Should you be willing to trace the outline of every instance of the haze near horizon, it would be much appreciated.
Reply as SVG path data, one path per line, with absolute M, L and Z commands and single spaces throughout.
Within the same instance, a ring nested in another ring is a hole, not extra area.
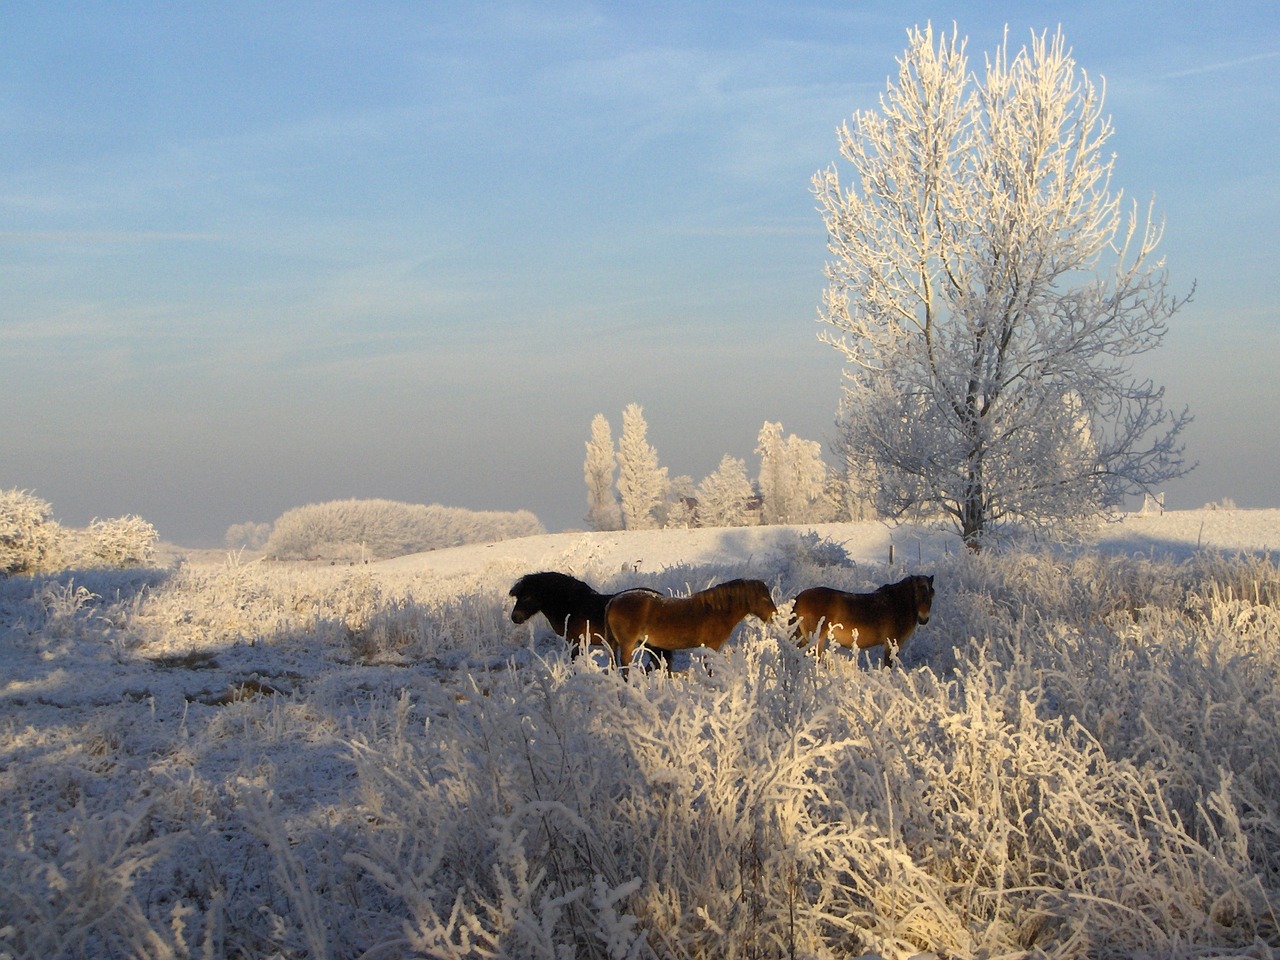
M 1117 159 L 1114 187 L 1166 217 L 1165 254 L 1175 290 L 1196 293 L 1140 368 L 1197 417 L 1185 436 L 1193 473 L 1167 487 L 1169 508 L 1228 499 L 1243 507 L 1277 506 L 1280 313 L 1269 287 L 1280 244 L 1277 178 L 1280 22 L 1263 2 L 1160 8 L 1131 1 L 1028 8 L 1020 4 L 872 4 L 738 5 L 730 14 L 695 6 L 510 2 L 463 8 L 230 3 L 206 10 L 128 3 L 14 9 L 0 44 L 1 118 L 10 148 L 0 160 L 0 252 L 7 306 L 0 314 L 0 374 L 9 391 L 0 487 L 34 490 L 67 525 L 135 513 L 184 546 L 218 545 L 230 524 L 272 520 L 296 505 L 354 497 L 535 513 L 551 531 L 581 525 L 586 506 L 581 464 L 593 414 L 604 413 L 617 431 L 625 404 L 642 403 L 652 442 L 671 475 L 707 476 L 726 453 L 749 460 L 765 419 L 812 440 L 832 438 L 841 358 L 817 339 L 826 237 L 809 188 L 812 174 L 837 160 L 835 129 L 856 110 L 874 108 L 913 25 L 958 26 L 976 63 L 1009 32 L 1011 47 L 1060 24 L 1079 68 L 1104 79 Z

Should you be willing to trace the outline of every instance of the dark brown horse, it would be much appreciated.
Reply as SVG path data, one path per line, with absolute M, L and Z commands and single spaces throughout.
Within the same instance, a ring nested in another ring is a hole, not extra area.
M 822 656 L 828 636 L 844 647 L 864 649 L 879 645 L 884 647 L 883 666 L 892 666 L 891 644 L 901 647 L 918 626 L 928 623 L 935 593 L 932 576 L 912 575 L 896 583 L 885 585 L 870 593 L 849 593 L 826 587 L 817 587 L 804 590 L 794 600 L 794 610 L 801 646 L 805 645 L 817 634 L 817 656 Z
M 587 646 L 605 643 L 607 628 L 604 609 L 614 595 L 600 593 L 583 581 L 564 573 L 549 571 L 524 575 L 512 586 L 509 593 L 516 601 L 511 613 L 511 621 L 521 625 L 538 614 L 543 614 L 557 635 L 565 638 L 575 655 Z
M 766 583 L 759 580 L 738 579 L 715 586 L 686 597 L 669 597 L 649 591 L 633 590 L 618 593 L 608 604 L 606 610 L 607 631 L 611 647 L 619 665 L 626 670 L 641 642 L 660 654 L 702 646 L 718 651 L 741 620 L 749 614 L 767 623 L 777 611 Z

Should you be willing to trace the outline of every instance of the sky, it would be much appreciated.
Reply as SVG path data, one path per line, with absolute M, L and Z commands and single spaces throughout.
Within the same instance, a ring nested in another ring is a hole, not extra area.
M 835 130 L 857 110 L 874 109 L 914 24 L 960 29 L 974 66 L 1008 34 L 1013 47 L 1060 25 L 1079 67 L 1104 84 L 1116 158 L 1113 186 L 1166 219 L 1163 251 L 1174 289 L 1195 295 L 1172 320 L 1163 347 L 1137 367 L 1197 418 L 1184 435 L 1192 472 L 1164 489 L 1172 509 L 1231 499 L 1240 507 L 1280 506 L 1280 308 L 1274 286 L 1280 247 L 1280 19 L 1273 2 L 946 2 L 651 3 L 647 2 L 87 3 L 16 0 L 0 22 L 0 335 L 0 488 L 35 492 L 67 526 L 135 513 L 182 546 L 219 546 L 229 525 L 269 521 L 302 504 L 361 497 L 535 513 L 550 531 L 581 527 L 587 504 L 582 464 L 593 415 L 605 413 L 617 437 L 626 404 L 641 403 L 662 466 L 700 481 L 729 453 L 756 469 L 755 440 L 766 419 L 808 440 L 832 441 L 842 358 L 818 339 L 826 238 L 810 178 L 839 159 Z

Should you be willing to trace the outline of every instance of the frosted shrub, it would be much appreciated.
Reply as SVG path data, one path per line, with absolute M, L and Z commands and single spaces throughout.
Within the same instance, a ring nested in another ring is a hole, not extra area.
M 52 518 L 52 509 L 50 504 L 25 491 L 14 489 L 0 492 L 0 576 L 45 572 L 58 568 L 61 564 L 62 529 Z
M 84 540 L 84 561 L 90 565 L 123 568 L 148 566 L 153 565 L 158 534 L 153 525 L 139 517 L 131 515 L 115 519 L 101 520 L 96 518 L 91 522 Z
M 43 584 L 37 598 L 46 611 L 45 633 L 54 637 L 66 637 L 74 635 L 82 613 L 87 616 L 91 614 L 95 601 L 102 599 L 83 586 L 76 587 L 73 580 L 63 583 L 51 580 Z
M 322 559 L 349 562 L 383 559 L 444 547 L 501 540 L 546 532 L 535 516 L 528 512 L 475 511 L 431 505 L 426 506 L 382 500 L 347 500 L 304 506 L 288 511 L 276 520 L 264 549 L 269 555 L 283 559 Z
M 51 505 L 21 490 L 0 491 L 0 575 L 48 573 L 68 566 L 122 568 L 149 566 L 153 564 L 158 534 L 154 527 L 140 517 L 132 516 L 106 520 L 94 519 L 87 530 L 68 531 L 51 519 Z
M 790 551 L 791 559 L 820 567 L 836 567 L 853 566 L 846 549 L 840 543 L 824 537 L 811 530 L 799 535 Z

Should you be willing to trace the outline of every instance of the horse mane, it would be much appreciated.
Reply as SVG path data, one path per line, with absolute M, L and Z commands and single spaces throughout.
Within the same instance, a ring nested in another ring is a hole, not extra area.
M 524 575 L 511 587 L 510 596 L 516 596 L 530 588 L 553 592 L 563 599 L 572 598 L 576 599 L 596 595 L 597 591 L 589 585 L 573 576 L 555 571 L 544 571 Z
M 874 592 L 877 593 L 889 593 L 901 589 L 915 581 L 917 575 L 910 575 L 900 580 L 879 586 Z

